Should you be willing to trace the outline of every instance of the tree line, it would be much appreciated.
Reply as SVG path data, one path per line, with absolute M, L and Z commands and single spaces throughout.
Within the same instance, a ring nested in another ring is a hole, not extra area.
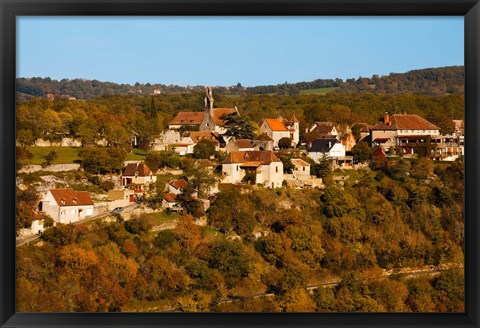
M 300 91 L 321 88 L 338 88 L 338 92 L 353 92 L 396 93 L 413 93 L 439 95 L 464 92 L 464 66 L 459 66 L 444 67 L 415 70 L 404 73 L 391 73 L 386 76 L 374 75 L 370 77 L 349 78 L 345 80 L 339 79 L 317 79 L 313 81 L 292 83 L 287 82 L 280 84 L 249 87 L 243 87 L 240 82 L 232 86 L 215 86 L 215 92 L 219 94 L 233 95 L 256 94 L 298 95 Z M 186 93 L 203 92 L 205 87 L 200 85 L 191 86 L 168 85 L 157 83 L 141 83 L 137 82 L 133 85 L 82 79 L 63 79 L 59 81 L 49 78 L 34 77 L 32 78 L 17 78 L 16 83 L 17 100 L 22 101 L 28 100 L 34 97 L 40 97 L 50 94 L 59 97 L 71 96 L 80 99 L 90 99 L 98 97 L 133 94 L 142 95 L 152 95 L 156 89 L 163 93 Z
M 111 147 L 128 147 L 135 136 L 140 149 L 148 149 L 154 137 L 163 130 L 179 111 L 204 111 L 203 92 L 187 94 L 169 94 L 145 97 L 137 96 L 116 96 L 92 99 L 85 101 L 73 101 L 62 99 L 51 100 L 38 98 L 18 104 L 16 112 L 17 124 L 17 142 L 24 146 L 31 145 L 39 138 L 54 141 L 66 137 L 79 139 L 84 147 L 94 145 L 96 141 L 105 139 Z M 341 129 L 358 122 L 376 124 L 383 116 L 384 112 L 418 114 L 440 127 L 442 133 L 452 132 L 453 128 L 452 119 L 464 119 L 464 95 L 458 94 L 437 96 L 406 94 L 398 94 L 394 95 L 366 93 L 330 93 L 321 97 L 313 95 L 292 96 L 270 95 L 247 95 L 239 97 L 216 96 L 216 107 L 231 107 L 238 106 L 241 117 L 253 123 L 254 128 L 261 119 L 282 116 L 289 119 L 293 114 L 299 119 L 302 139 L 305 134 L 305 129 L 311 126 L 316 121 L 332 121 Z

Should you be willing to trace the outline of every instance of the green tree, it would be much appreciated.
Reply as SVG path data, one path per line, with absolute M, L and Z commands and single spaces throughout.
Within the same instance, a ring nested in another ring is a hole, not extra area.
M 373 152 L 372 151 L 371 147 L 369 147 L 368 143 L 362 141 L 353 146 L 351 151 L 353 158 L 354 162 L 359 163 L 364 163 L 370 160 Z
M 224 124 L 224 128 L 228 131 L 224 134 L 227 136 L 232 136 L 238 139 L 248 139 L 252 140 L 255 139 L 255 130 L 252 123 L 246 118 L 235 113 L 230 114 L 222 115 L 221 119 L 228 121 Z
M 54 160 L 58 158 L 58 155 L 56 151 L 54 149 L 44 156 L 45 161 L 44 164 L 46 166 L 51 165 Z
M 215 145 L 211 140 L 203 139 L 202 139 L 194 146 L 193 153 L 194 158 L 201 159 L 208 159 L 215 154 Z
M 227 278 L 240 278 L 245 277 L 250 273 L 252 269 L 249 257 L 245 252 L 244 248 L 241 242 L 237 240 L 233 241 L 229 241 L 225 239 L 219 239 L 212 244 L 208 259 L 208 264 L 210 268 L 218 269 Z
M 278 145 L 280 149 L 287 149 L 291 147 L 291 143 L 292 143 L 291 139 L 287 137 L 286 137 L 279 139 Z

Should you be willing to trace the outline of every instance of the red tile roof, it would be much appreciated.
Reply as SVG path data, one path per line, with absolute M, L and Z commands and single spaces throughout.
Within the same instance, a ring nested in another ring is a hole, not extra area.
M 163 196 L 163 197 L 167 202 L 171 203 L 175 202 L 176 198 L 176 195 L 173 193 L 168 193 Z
M 252 141 L 248 139 L 237 139 L 234 141 L 239 148 L 253 148 L 254 146 Z
M 223 163 L 224 164 L 242 163 L 251 162 L 261 162 L 261 165 L 268 165 L 273 162 L 281 162 L 275 154 L 271 151 L 231 151 L 227 156 Z
M 259 135 L 257 139 L 257 140 L 272 141 L 274 140 L 265 133 L 264 133 L 260 135 Z
M 220 143 L 218 141 L 212 133 L 211 131 L 191 131 L 189 134 L 189 136 L 192 140 L 194 143 L 198 143 L 199 141 L 204 139 L 209 140 L 216 144 Z
M 187 188 L 188 182 L 183 179 L 178 179 L 180 180 L 173 180 L 168 183 L 175 188 L 175 189 L 180 190 Z
M 245 162 L 240 166 L 243 167 L 252 167 L 256 168 L 260 166 L 261 164 L 262 166 L 262 162 L 260 161 L 247 161 L 249 162 Z
M 234 108 L 213 108 L 213 122 L 217 125 L 222 126 L 228 121 L 220 119 L 223 115 L 226 115 L 231 114 L 236 112 L 238 111 Z
M 288 130 L 285 126 L 280 120 L 276 119 L 266 119 L 264 120 L 272 131 L 288 131 Z
M 200 125 L 204 118 L 205 114 L 205 112 L 179 112 L 175 118 L 168 124 L 171 125 Z
M 421 117 L 417 115 L 413 114 L 394 114 L 390 116 L 390 125 L 382 122 L 372 127 L 372 130 L 438 130 L 440 128 Z
M 76 191 L 72 189 L 51 189 L 50 192 L 59 206 L 69 206 L 90 205 L 94 205 L 94 204 L 88 192 L 84 191 Z
M 316 132 L 320 134 L 322 136 L 331 136 L 331 133 L 334 128 L 335 127 L 333 122 L 315 122 L 316 127 L 312 130 L 312 132 Z
M 141 162 L 137 163 L 129 163 L 125 168 L 123 172 L 123 176 L 135 176 L 137 173 L 137 176 L 144 177 L 150 176 L 152 172 L 145 163 Z
M 304 166 L 309 166 L 311 165 L 307 162 L 301 159 L 291 159 L 291 162 L 296 163 L 299 165 Z

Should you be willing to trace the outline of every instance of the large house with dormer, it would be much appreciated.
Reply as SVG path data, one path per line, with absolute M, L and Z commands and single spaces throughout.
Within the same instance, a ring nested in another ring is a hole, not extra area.
M 387 111 L 384 116 L 383 121 L 379 123 L 371 128 L 371 138 L 372 146 L 380 146 L 384 151 L 392 147 L 400 146 L 400 144 L 408 144 L 409 142 L 413 143 L 426 138 L 427 136 L 434 137 L 440 135 L 439 127 L 417 115 L 411 114 L 397 114 L 389 115 Z
M 271 151 L 231 151 L 222 164 L 223 183 L 236 183 L 245 182 L 255 184 L 262 184 L 269 188 L 277 188 L 281 187 L 284 179 L 283 174 L 283 162 Z
M 39 205 L 39 211 L 48 215 L 56 222 L 63 223 L 65 224 L 79 221 L 93 215 L 94 211 L 94 204 L 88 192 L 84 191 L 76 191 L 72 189 L 51 189 L 45 195 Z

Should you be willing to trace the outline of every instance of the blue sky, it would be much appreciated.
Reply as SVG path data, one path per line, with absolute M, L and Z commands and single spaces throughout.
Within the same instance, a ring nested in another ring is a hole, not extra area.
M 17 17 L 17 77 L 50 77 L 54 79 L 69 79 L 80 78 L 131 84 L 136 82 L 187 85 L 233 85 L 239 82 L 246 86 L 297 82 L 317 79 L 370 77 L 374 74 L 384 75 L 416 69 L 464 64 L 464 16 L 452 17 L 200 17 Z

